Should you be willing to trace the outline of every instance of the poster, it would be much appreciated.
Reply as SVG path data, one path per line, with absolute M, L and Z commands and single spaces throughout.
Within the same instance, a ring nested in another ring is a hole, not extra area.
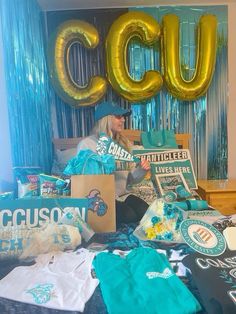
M 138 157 L 149 161 L 151 165 L 151 170 L 153 177 L 157 174 L 165 174 L 182 173 L 187 184 L 190 189 L 197 189 L 197 183 L 193 167 L 191 158 L 190 153 L 188 149 L 183 149 L 167 150 L 163 151 L 152 149 L 144 149 L 142 150 L 133 150 L 133 154 Z

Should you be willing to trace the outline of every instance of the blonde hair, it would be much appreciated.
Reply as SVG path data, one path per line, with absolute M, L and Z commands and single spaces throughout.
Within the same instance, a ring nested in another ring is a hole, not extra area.
M 117 142 L 127 150 L 130 152 L 131 150 L 131 144 L 128 139 L 121 134 L 119 133 L 113 134 L 112 129 L 111 131 L 112 121 L 112 117 L 113 116 L 109 115 L 102 118 L 96 122 L 91 132 L 91 134 L 95 135 L 98 138 L 100 133 L 105 133 L 110 137 Z

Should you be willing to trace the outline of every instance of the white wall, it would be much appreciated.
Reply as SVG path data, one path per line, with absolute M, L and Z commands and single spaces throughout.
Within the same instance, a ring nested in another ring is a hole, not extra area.
M 9 123 L 7 106 L 6 93 L 6 89 L 4 75 L 3 52 L 2 41 L 2 37 L 1 26 L 0 28 L 0 192 L 11 190 L 12 174 L 12 168 L 11 149 L 10 144 Z
M 228 24 L 229 34 L 228 49 L 229 67 L 228 65 L 229 73 L 229 85 L 228 89 L 229 95 L 228 120 L 228 177 L 236 179 L 236 38 L 235 34 L 236 24 L 236 3 L 231 3 L 228 7 Z

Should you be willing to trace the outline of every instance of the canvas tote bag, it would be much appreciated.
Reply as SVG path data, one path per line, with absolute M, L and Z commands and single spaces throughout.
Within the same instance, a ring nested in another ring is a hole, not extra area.
M 148 149 L 157 148 L 163 149 L 178 148 L 177 142 L 176 141 L 175 134 L 173 130 L 168 130 L 165 129 L 156 131 L 142 132 L 141 135 L 141 141 L 144 147 L 144 148 Z
M 76 198 L 88 198 L 89 202 L 89 205 L 87 221 L 92 228 L 95 232 L 112 232 L 116 231 L 116 221 L 115 198 L 115 186 L 114 175 L 108 175 L 101 174 L 97 175 L 71 175 L 71 197 Z

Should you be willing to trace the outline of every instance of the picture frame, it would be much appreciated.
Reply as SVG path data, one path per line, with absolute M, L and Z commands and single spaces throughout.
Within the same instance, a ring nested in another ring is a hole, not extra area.
M 142 160 L 146 160 L 150 162 L 151 170 L 153 176 L 156 174 L 164 174 L 182 173 L 188 186 L 191 190 L 194 189 L 198 189 L 197 181 L 196 178 L 191 158 L 189 149 L 160 150 L 154 149 L 141 149 L 135 150 L 133 152 L 134 155 Z
M 157 186 L 158 194 L 162 197 L 167 201 L 177 201 L 185 199 L 187 196 L 191 196 L 191 192 L 185 179 L 182 173 L 176 173 L 178 172 L 174 173 L 156 174 L 155 177 Z

